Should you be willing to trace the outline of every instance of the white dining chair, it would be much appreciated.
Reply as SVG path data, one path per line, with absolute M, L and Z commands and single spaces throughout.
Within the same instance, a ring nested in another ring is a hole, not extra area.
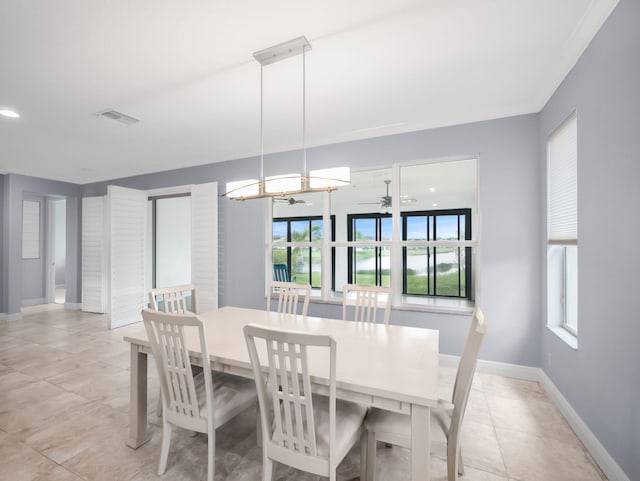
M 487 323 L 481 310 L 476 307 L 473 312 L 453 388 L 452 402 L 440 399 L 437 408 L 431 410 L 432 423 L 441 427 L 445 433 L 447 440 L 447 461 L 448 481 L 456 481 L 458 474 L 464 474 L 460 442 L 460 432 L 477 362 L 479 350 L 485 334 Z M 409 416 L 373 408 L 369 410 L 365 425 L 367 432 L 367 466 L 366 481 L 375 481 L 375 459 L 377 443 L 379 441 L 407 448 L 411 448 L 411 425 Z
M 388 325 L 390 316 L 392 297 L 392 292 L 390 288 L 378 286 L 364 286 L 352 284 L 345 284 L 343 288 L 343 307 L 342 312 L 343 320 L 353 320 L 359 322 L 369 322 L 376 323 L 377 314 L 379 309 L 384 307 L 384 312 L 383 323 Z M 349 306 L 353 306 L 353 316 L 348 316 Z
M 194 313 L 198 314 L 197 289 L 194 284 L 189 284 L 159 288 L 154 288 L 148 293 L 149 299 L 149 308 L 161 312 L 169 312 L 179 314 Z M 159 418 L 162 414 L 162 397 L 160 392 L 156 413 Z M 199 370 L 196 366 L 195 373 Z
M 213 481 L 215 472 L 215 430 L 256 403 L 256 391 L 253 381 L 237 376 L 221 373 L 212 376 L 206 339 L 203 322 L 194 314 L 180 314 L 166 313 L 145 309 L 142 316 L 157 368 L 161 389 L 163 407 L 162 422 L 162 440 L 158 474 L 165 474 L 172 430 L 173 426 L 208 434 L 208 451 L 207 480 Z M 193 374 L 186 337 L 197 340 L 202 354 L 203 368 L 197 375 Z
M 361 443 L 361 456 L 366 456 L 366 442 L 363 424 L 367 408 L 355 403 L 336 399 L 336 342 L 331 336 L 276 330 L 250 324 L 244 327 L 244 331 L 257 389 L 261 422 L 263 462 L 262 481 L 269 481 L 273 479 L 275 461 L 306 472 L 336 480 L 336 468 L 359 439 Z M 324 349 L 327 355 L 329 381 L 328 396 L 311 394 L 311 375 L 308 364 L 309 346 L 316 357 L 320 349 Z M 361 467 L 364 474 L 365 462 L 361 458 Z
M 306 317 L 311 293 L 311 286 L 307 284 L 294 283 L 290 282 L 273 281 L 269 283 L 267 294 L 267 311 L 271 311 L 271 298 L 274 293 L 277 297 L 277 312 L 288 314 L 296 314 L 298 310 L 300 300 L 302 300 L 302 308 L 300 314 Z
M 154 310 L 164 312 L 171 312 L 181 314 L 189 312 L 198 314 L 197 289 L 193 283 L 187 285 L 183 285 L 152 289 L 149 293 L 149 307 Z

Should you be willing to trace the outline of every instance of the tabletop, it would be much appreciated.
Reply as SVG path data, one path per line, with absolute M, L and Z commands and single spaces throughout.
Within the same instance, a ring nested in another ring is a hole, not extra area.
M 198 315 L 204 322 L 211 364 L 237 368 L 236 372 L 250 374 L 251 366 L 242 328 L 250 323 L 286 330 L 329 335 L 335 339 L 337 344 L 336 367 L 336 388 L 432 408 L 437 405 L 438 393 L 438 331 L 413 327 L 356 322 L 306 316 L 280 314 L 261 310 L 232 307 L 224 307 Z M 310 373 L 315 384 L 324 384 L 328 376 L 328 363 L 321 358 L 325 353 L 311 349 L 309 353 L 309 365 Z M 143 325 L 139 331 L 129 333 L 124 339 L 129 342 L 148 346 L 148 340 Z M 195 331 L 187 334 L 187 345 L 196 357 L 200 350 Z

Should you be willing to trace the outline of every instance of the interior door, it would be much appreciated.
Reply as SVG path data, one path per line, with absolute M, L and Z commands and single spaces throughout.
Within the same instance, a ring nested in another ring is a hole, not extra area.
M 146 192 L 132 189 L 109 185 L 107 196 L 107 233 L 106 237 L 109 241 L 108 256 L 108 268 L 109 278 L 108 282 L 107 311 L 109 328 L 114 328 L 140 321 L 140 312 L 145 306 L 145 247 L 147 196 Z
M 106 291 L 105 227 L 105 196 L 98 197 L 86 197 L 82 199 L 82 306 L 82 310 L 88 312 L 105 313 Z
M 218 196 L 217 182 L 192 185 L 191 191 L 191 227 L 192 231 L 191 240 L 192 282 L 198 287 L 198 304 L 201 312 L 218 308 Z

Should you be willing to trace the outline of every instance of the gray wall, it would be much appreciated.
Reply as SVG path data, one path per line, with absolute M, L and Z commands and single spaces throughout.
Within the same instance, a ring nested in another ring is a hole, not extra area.
M 65 276 L 67 281 L 67 302 L 74 303 L 80 303 L 80 252 L 80 237 L 81 229 L 80 204 L 81 186 L 74 184 L 12 174 L 4 175 L 4 201 L 2 206 L 4 231 L 2 255 L 2 278 L 0 302 L 0 312 L 7 314 L 12 318 L 19 314 L 23 295 L 23 278 L 21 253 L 22 229 L 22 200 L 25 193 L 38 193 L 43 196 L 65 196 L 67 200 L 67 223 L 66 227 L 67 249 L 67 263 Z
M 538 118 L 536 114 L 319 147 L 308 151 L 309 169 L 342 165 L 358 168 L 388 166 L 395 162 L 426 160 L 473 154 L 479 154 L 482 268 L 480 274 L 482 306 L 491 324 L 481 356 L 485 359 L 532 366 L 539 366 L 541 273 L 542 254 L 539 245 L 541 226 Z M 219 204 L 220 278 L 220 304 L 261 308 L 265 305 L 263 271 L 265 263 L 264 243 L 266 200 L 240 202 L 222 198 Z M 113 184 L 140 189 L 147 189 L 218 180 L 221 193 L 227 181 L 246 178 L 249 173 L 259 174 L 259 159 L 253 158 L 116 180 Z M 391 322 L 440 329 L 441 352 L 459 355 L 468 324 L 465 316 L 394 310 Z M 285 173 L 291 169 L 301 170 L 300 153 L 289 152 L 268 157 L 265 163 L 265 175 Z M 309 314 L 340 318 L 340 307 L 333 305 L 312 304 Z M 83 186 L 84 195 L 103 195 L 106 191 L 106 182 Z M 259 274 L 247 276 L 247 265 Z
M 4 196 L 5 186 L 5 175 L 0 173 L 0 246 L 4 251 L 4 210 L 5 200 Z M 2 299 L 3 286 L 5 282 L 3 274 L 3 259 L 4 255 L 0 254 L 0 313 L 5 312 L 3 308 Z
M 540 146 L 543 153 L 547 137 L 573 110 L 577 110 L 578 142 L 579 331 L 578 350 L 571 349 L 546 328 L 542 331 L 541 357 L 544 361 L 544 370 L 631 480 L 640 480 L 640 348 L 640 320 L 636 298 L 640 263 L 635 246 L 640 234 L 640 219 L 637 212 L 640 202 L 640 27 L 640 1 L 622 0 L 581 58 L 540 114 Z

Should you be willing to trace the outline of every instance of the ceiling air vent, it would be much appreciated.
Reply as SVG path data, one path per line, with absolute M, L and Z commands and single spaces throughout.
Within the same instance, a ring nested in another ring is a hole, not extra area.
M 108 119 L 127 125 L 131 125 L 139 122 L 139 120 L 127 115 L 114 110 L 107 110 L 96 113 L 95 115 L 102 118 Z

